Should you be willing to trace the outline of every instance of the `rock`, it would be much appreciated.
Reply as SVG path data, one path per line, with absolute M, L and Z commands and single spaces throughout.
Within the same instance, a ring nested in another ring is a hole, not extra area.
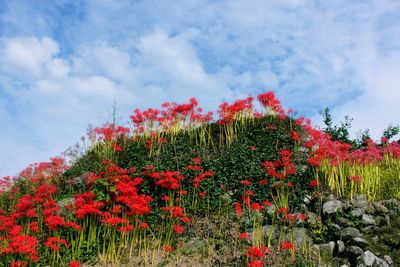
M 341 230 L 343 228 L 337 224 L 332 223 L 328 225 L 328 228 L 336 232 L 337 231 Z
M 313 244 L 313 242 L 308 233 L 307 229 L 303 228 L 293 228 L 293 238 L 295 245 L 297 248 L 308 247 Z
M 343 253 L 345 249 L 345 245 L 343 241 L 341 240 L 337 240 L 337 246 L 338 254 L 339 254 Z
M 374 206 L 370 203 L 364 208 L 366 213 L 371 214 L 375 214 L 376 212 L 376 210 Z
M 342 266 L 340 267 L 345 266 L 350 267 L 350 265 L 349 261 L 345 258 L 334 258 L 332 261 L 332 262 L 330 266 Z
M 334 194 L 331 194 L 327 197 L 326 197 L 324 201 L 326 202 L 336 200 L 336 198 Z
M 357 266 L 360 267 L 368 267 L 368 266 L 372 267 L 373 265 L 376 261 L 376 257 L 372 252 L 368 251 L 362 253 L 362 255 L 357 258 Z
M 368 205 L 368 201 L 364 195 L 356 195 L 354 199 L 352 201 L 353 206 L 357 208 L 366 208 Z
M 303 200 L 304 204 L 309 205 L 310 204 L 312 200 L 312 196 L 308 195 L 306 195 Z
M 277 239 L 279 236 L 279 226 L 275 225 L 276 226 L 266 225 L 264 226 L 263 226 L 261 231 L 262 231 L 263 236 L 268 237 L 266 238 L 271 238 L 271 240 L 277 240 Z
M 350 256 L 354 256 L 358 257 L 358 256 L 362 255 L 363 251 L 360 247 L 356 246 L 347 246 L 345 250 L 345 253 Z
M 388 209 L 380 202 L 377 202 L 373 203 L 373 204 L 375 208 L 378 213 L 382 213 L 383 214 L 388 213 Z
M 353 237 L 352 243 L 362 248 L 363 249 L 364 249 L 369 245 L 368 241 L 367 241 L 364 239 L 360 237 L 355 237 L 354 239 Z
M 333 214 L 340 210 L 341 210 L 342 206 L 342 202 L 338 200 L 332 200 L 325 202 L 323 205 L 323 213 L 326 214 Z
M 342 239 L 352 239 L 356 237 L 360 237 L 362 236 L 359 230 L 355 228 L 349 227 L 345 228 L 344 228 L 339 231 L 339 235 L 341 238 Z
M 357 209 L 353 209 L 350 213 L 351 216 L 354 217 L 361 217 L 365 212 L 365 210 L 360 208 L 355 208 Z
M 366 225 L 376 225 L 376 222 L 373 216 L 365 214 L 363 214 L 362 216 L 362 220 L 361 218 L 363 224 Z
M 357 258 L 357 267 L 389 267 L 389 264 L 383 260 L 375 256 L 372 252 L 368 251 L 365 251 L 362 255 Z
M 275 213 L 276 212 L 276 208 L 275 205 L 270 205 L 272 206 L 268 206 L 267 209 L 267 213 L 271 215 Z
M 319 260 L 320 266 L 330 266 L 330 265 L 332 262 L 334 254 L 335 242 L 331 241 L 331 242 L 323 244 L 314 245 L 313 244 L 312 249 L 314 253 L 318 258 Z
M 391 257 L 387 255 L 386 256 L 385 254 L 384 259 L 389 265 L 393 265 L 393 261 Z

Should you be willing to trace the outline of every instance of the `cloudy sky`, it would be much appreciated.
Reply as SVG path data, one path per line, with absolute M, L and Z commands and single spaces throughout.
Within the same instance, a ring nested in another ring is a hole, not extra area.
M 110 120 L 114 97 L 118 108 L 118 123 L 126 123 L 133 108 L 156 107 L 164 101 L 184 101 L 193 96 L 199 99 L 203 107 L 214 110 L 220 101 L 227 101 L 273 89 L 285 105 L 318 122 L 318 111 L 329 106 L 338 122 L 347 114 L 354 118 L 353 131 L 369 128 L 376 139 L 389 123 L 399 124 L 400 118 L 400 0 L 345 0 L 325 1 L 299 0 L 259 1 L 151 0 L 116 1 L 112 0 L 74 1 L 58 0 L 0 1 L 0 176 L 15 174 L 30 163 L 46 160 L 60 153 L 80 140 L 89 124 L 98 126 Z

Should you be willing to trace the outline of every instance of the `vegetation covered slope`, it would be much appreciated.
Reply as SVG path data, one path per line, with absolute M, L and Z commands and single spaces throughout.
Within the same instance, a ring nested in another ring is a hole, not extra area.
M 308 242 L 296 243 L 293 234 L 295 226 L 305 229 L 309 226 L 300 204 L 305 197 L 320 196 L 325 187 L 339 195 L 353 196 L 361 192 L 372 200 L 390 195 L 399 197 L 400 171 L 399 144 L 386 142 L 378 145 L 371 142 L 363 149 L 353 150 L 350 145 L 331 140 L 328 135 L 315 129 L 303 118 L 295 120 L 286 114 L 271 91 L 257 96 L 263 110 L 254 110 L 252 98 L 222 104 L 218 112 L 220 118 L 213 122 L 211 113 L 203 113 L 193 98 L 187 104 L 165 103 L 161 109 L 135 110 L 131 118 L 134 129 L 108 124 L 93 130 L 91 148 L 69 167 L 62 158 L 55 158 L 50 162 L 31 165 L 16 178 L 3 180 L 0 202 L 0 266 L 76 266 L 98 262 L 122 265 L 126 260 L 131 265 L 181 265 L 208 260 L 210 265 L 233 266 L 295 265 L 310 264 L 318 260 L 311 254 Z M 181 263 L 185 255 L 193 262 Z M 278 226 L 281 230 L 277 236 L 274 231 Z

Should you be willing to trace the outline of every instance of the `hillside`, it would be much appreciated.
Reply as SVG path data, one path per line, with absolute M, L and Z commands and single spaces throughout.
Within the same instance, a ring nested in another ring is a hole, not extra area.
M 94 129 L 90 135 L 91 145 L 84 154 L 69 164 L 62 158 L 54 158 L 47 162 L 32 165 L 15 177 L 4 179 L 0 185 L 0 266 L 160 266 L 317 266 L 400 266 L 400 201 L 400 143 L 384 140 L 378 144 L 369 139 L 361 149 L 355 149 L 349 144 L 331 140 L 329 135 L 311 127 L 309 120 L 291 117 L 291 112 L 285 112 L 271 91 L 256 97 L 262 109 L 254 109 L 256 100 L 250 98 L 220 105 L 216 121 L 211 113 L 203 113 L 195 98 L 184 104 L 164 103 L 161 109 L 135 110 L 130 118 L 132 122 L 132 128 L 110 124 Z

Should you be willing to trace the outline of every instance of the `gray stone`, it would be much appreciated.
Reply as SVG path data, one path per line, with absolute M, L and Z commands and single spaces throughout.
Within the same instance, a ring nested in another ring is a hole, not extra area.
M 376 225 L 376 222 L 373 216 L 365 214 L 363 214 L 362 217 L 362 223 L 365 225 Z
M 366 213 L 371 214 L 375 214 L 376 212 L 376 210 L 374 206 L 370 203 L 364 208 L 366 212 Z
M 365 210 L 361 208 L 357 208 L 353 210 L 350 213 L 351 216 L 354 217 L 361 217 L 365 212 Z
M 323 213 L 326 214 L 333 214 L 341 210 L 342 206 L 342 202 L 338 200 L 332 200 L 325 202 L 323 205 Z
M 389 265 L 393 265 L 394 262 L 393 261 L 391 257 L 387 255 L 386 256 L 385 254 L 384 259 Z
M 304 197 L 303 203 L 304 201 L 304 204 L 309 205 L 311 203 L 312 197 L 313 196 L 307 195 Z
M 352 243 L 353 243 L 358 246 L 362 248 L 363 249 L 364 249 L 369 245 L 368 241 L 360 237 L 355 237 L 354 239 L 353 237 Z
M 330 266 L 330 265 L 332 262 L 334 255 L 335 242 L 331 241 L 331 242 L 323 244 L 313 245 L 312 248 L 313 253 L 318 257 L 320 266 Z
M 345 245 L 343 241 L 341 240 L 337 240 L 337 246 L 339 255 L 340 254 L 344 252 L 345 250 Z
M 273 226 L 269 225 L 266 225 L 262 227 L 262 232 L 263 236 L 264 236 L 271 239 L 272 240 L 276 240 L 279 236 L 279 227 L 277 225 Z
M 360 267 L 372 267 L 376 261 L 376 257 L 373 253 L 369 251 L 365 251 L 362 255 L 357 258 L 357 266 Z
M 334 194 L 331 194 L 327 197 L 326 197 L 324 201 L 326 202 L 334 200 L 336 200 L 336 198 Z
M 360 247 L 356 246 L 347 246 L 345 250 L 345 254 L 349 256 L 350 258 L 354 258 L 354 259 L 363 254 L 363 250 Z
M 362 236 L 359 230 L 355 228 L 349 227 L 345 228 L 344 228 L 339 231 L 339 236 L 340 234 L 341 239 L 351 239 L 355 237 L 360 237 Z
M 373 203 L 373 204 L 377 212 L 382 213 L 388 213 L 388 209 L 380 202 L 377 202 Z
M 356 195 L 354 199 L 352 201 L 352 205 L 353 203 L 354 207 L 359 208 L 366 208 L 368 205 L 368 201 L 364 195 Z
M 383 260 L 375 256 L 372 252 L 368 251 L 365 251 L 362 255 L 357 258 L 357 267 L 389 267 L 389 264 Z

